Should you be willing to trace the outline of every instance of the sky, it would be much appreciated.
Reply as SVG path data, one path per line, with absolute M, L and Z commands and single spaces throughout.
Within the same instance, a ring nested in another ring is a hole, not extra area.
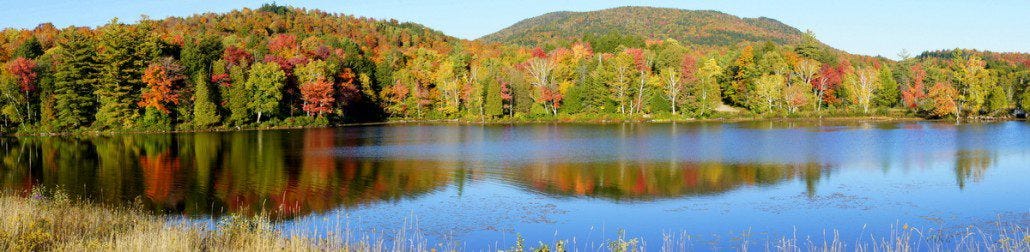
M 638 1 L 586 0 L 468 0 L 464 1 L 448 0 L 328 0 L 286 1 L 278 0 L 278 4 L 287 5 L 374 18 L 416 22 L 460 38 L 475 39 L 504 28 L 524 19 L 555 11 L 588 11 L 623 6 L 651 6 L 701 10 L 715 10 L 743 17 L 770 17 L 800 29 L 813 31 L 818 39 L 831 46 L 852 53 L 883 56 L 897 59 L 900 52 L 905 50 L 914 55 L 926 50 L 965 48 L 998 51 L 1030 52 L 1030 0 L 966 1 L 943 0 L 933 1 L 802 1 L 796 0 L 774 1 L 743 0 L 737 1 L 674 1 L 660 0 Z M 39 23 L 50 22 L 59 27 L 74 25 L 100 26 L 115 17 L 124 22 L 133 22 L 146 15 L 153 19 L 207 12 L 223 12 L 244 7 L 254 8 L 271 1 L 185 0 L 101 0 L 87 1 L 65 0 L 0 0 L 0 27 L 33 28 Z

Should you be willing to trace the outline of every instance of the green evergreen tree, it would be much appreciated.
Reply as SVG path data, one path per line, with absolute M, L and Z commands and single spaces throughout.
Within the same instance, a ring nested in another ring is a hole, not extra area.
M 1023 92 L 1020 103 L 1022 110 L 1026 110 L 1030 109 L 1030 88 L 1028 88 Z
M 232 66 L 230 69 L 231 84 L 228 88 L 228 94 L 226 106 L 230 112 L 229 122 L 233 125 L 238 126 L 248 123 L 251 116 L 251 111 L 249 108 L 250 94 L 250 90 L 247 85 L 247 78 L 246 69 L 242 66 Z
M 92 123 L 92 116 L 95 110 L 95 99 L 93 93 L 96 82 L 97 72 L 96 50 L 93 46 L 93 42 L 85 33 L 74 28 L 70 28 L 62 31 L 59 46 L 62 50 L 59 55 L 60 63 L 56 65 L 55 76 L 55 99 L 56 121 L 52 124 L 56 130 L 72 130 L 88 126 Z
M 96 125 L 103 128 L 117 128 L 132 127 L 135 120 L 139 115 L 137 103 L 140 99 L 140 93 L 144 86 L 142 82 L 142 75 L 150 61 L 158 56 L 160 49 L 155 39 L 149 36 L 147 30 L 118 23 L 116 18 L 107 25 L 99 29 L 100 34 L 98 41 L 98 57 L 101 65 L 98 86 L 95 93 L 99 99 L 99 108 L 96 114 Z
M 223 50 L 220 39 L 214 36 L 203 36 L 203 37 L 193 40 L 187 42 L 180 53 L 180 60 L 185 68 L 188 75 L 193 76 L 201 72 L 211 72 L 212 63 L 218 60 L 221 56 Z
M 217 107 L 211 98 L 210 86 L 207 80 L 208 78 L 205 72 L 201 71 L 194 75 L 194 81 L 195 89 L 194 93 L 193 112 L 194 114 L 192 122 L 198 128 L 203 128 L 215 125 L 221 120 L 217 112 Z
M 999 85 L 995 85 L 991 87 L 988 102 L 988 112 L 994 114 L 998 114 L 1007 112 L 1006 110 L 1010 108 L 1006 93 L 1003 88 Z
M 503 101 L 501 96 L 500 83 L 494 78 L 488 78 L 488 80 L 484 81 L 482 85 L 486 85 L 485 91 L 484 110 L 485 115 L 491 117 L 495 117 L 499 116 L 503 114 Z M 495 70 L 492 67 L 491 70 Z
M 40 56 L 44 54 L 42 46 L 39 42 L 35 37 L 31 37 L 16 48 L 11 58 L 13 59 L 15 58 L 22 57 L 30 59 L 33 59 Z
M 881 107 L 892 108 L 896 106 L 900 101 L 900 88 L 899 84 L 895 79 L 890 67 L 881 67 L 881 68 L 877 75 L 877 82 L 879 82 L 879 86 L 875 93 L 874 104 Z

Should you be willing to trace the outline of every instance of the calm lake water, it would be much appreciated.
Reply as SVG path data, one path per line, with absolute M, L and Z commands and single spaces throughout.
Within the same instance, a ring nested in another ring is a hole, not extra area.
M 714 249 L 734 247 L 743 236 L 758 242 L 789 236 L 822 238 L 836 230 L 847 241 L 870 235 L 885 235 L 894 227 L 907 225 L 946 236 L 969 227 L 989 229 L 999 222 L 1030 225 L 1030 124 L 1019 122 L 961 125 L 944 122 L 867 123 L 863 122 L 746 122 L 742 123 L 467 125 L 413 124 L 312 129 L 87 137 L 32 137 L 0 139 L 0 189 L 25 191 L 35 187 L 60 187 L 77 196 L 114 204 L 142 204 L 158 213 L 191 221 L 212 222 L 231 213 L 248 214 L 268 212 L 289 232 L 317 235 L 345 227 L 355 234 L 370 233 L 390 239 L 406 227 L 420 229 L 405 236 L 472 250 L 510 247 L 519 233 L 531 244 L 575 238 L 574 246 L 590 248 L 625 231 L 627 237 L 640 237 L 652 247 L 660 247 L 664 235 L 690 234 L 697 247 Z

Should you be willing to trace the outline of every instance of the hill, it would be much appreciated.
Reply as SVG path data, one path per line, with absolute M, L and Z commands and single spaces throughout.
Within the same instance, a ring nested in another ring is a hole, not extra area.
M 755 18 L 742 18 L 717 11 L 646 7 L 620 7 L 588 12 L 553 12 L 521 21 L 507 28 L 480 38 L 481 41 L 515 44 L 527 46 L 545 44 L 555 41 L 567 41 L 580 39 L 585 37 L 612 34 L 630 35 L 644 39 L 661 39 L 670 38 L 689 43 L 714 46 L 728 46 L 747 41 L 753 42 L 768 41 L 780 44 L 795 44 L 801 42 L 804 32 L 773 19 L 763 17 Z

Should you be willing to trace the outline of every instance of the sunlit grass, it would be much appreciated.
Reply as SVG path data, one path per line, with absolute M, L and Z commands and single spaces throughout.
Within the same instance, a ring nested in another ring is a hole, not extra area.
M 336 224 L 329 233 L 308 236 L 284 233 L 276 227 L 273 221 L 263 217 L 230 216 L 223 218 L 213 226 L 181 221 L 172 221 L 165 217 L 156 216 L 138 207 L 114 207 L 73 199 L 59 190 L 46 193 L 41 190 L 36 190 L 26 197 L 8 193 L 0 193 L 0 251 L 51 251 L 55 250 L 94 251 L 363 251 L 440 251 L 463 250 L 461 243 L 432 245 L 415 223 L 406 223 L 404 228 L 389 234 L 354 234 L 344 222 Z M 524 241 L 521 236 L 511 245 L 498 244 L 498 250 L 519 251 L 675 251 L 709 250 L 761 251 L 1030 251 L 1030 229 L 1018 226 L 999 226 L 997 231 L 988 231 L 972 228 L 948 234 L 946 240 L 939 231 L 929 231 L 900 224 L 885 236 L 867 235 L 846 239 L 835 231 L 827 233 L 820 237 L 800 237 L 793 235 L 759 242 L 745 232 L 731 248 L 714 248 L 686 233 L 666 234 L 661 241 L 648 242 L 620 231 L 617 238 L 598 244 L 578 244 L 575 238 L 548 243 Z M 380 238 L 390 236 L 390 241 Z M 354 241 L 350 237 L 362 237 Z

